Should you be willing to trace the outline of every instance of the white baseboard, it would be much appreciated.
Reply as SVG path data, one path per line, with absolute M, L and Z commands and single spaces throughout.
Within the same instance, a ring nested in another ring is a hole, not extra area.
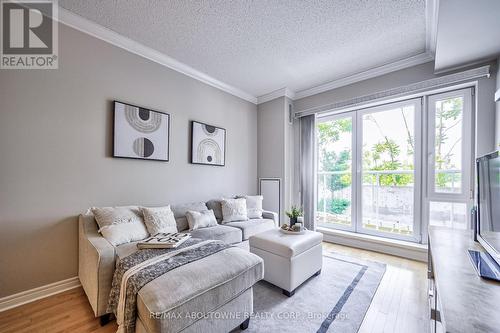
M 82 286 L 78 277 L 74 277 L 68 279 L 56 282 L 43 286 L 32 289 L 8 296 L 0 298 L 0 312 L 31 302 L 72 289 Z
M 343 231 L 319 228 L 317 231 L 322 232 L 324 236 L 324 241 L 357 248 L 393 255 L 409 259 L 425 262 L 428 260 L 427 251 L 427 246 L 422 244 L 417 244 L 409 242 L 389 239 Z

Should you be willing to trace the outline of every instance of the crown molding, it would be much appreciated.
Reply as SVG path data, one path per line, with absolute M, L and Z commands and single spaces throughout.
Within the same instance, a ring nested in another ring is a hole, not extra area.
M 78 277 L 74 277 L 68 279 L 49 284 L 15 294 L 1 298 L 0 299 L 0 312 L 28 303 L 44 298 L 72 289 L 82 286 L 81 285 Z
M 436 50 L 437 36 L 438 20 L 439 4 L 439 0 L 426 0 L 426 50 L 434 55 Z
M 434 56 L 432 52 L 427 51 L 422 53 L 397 61 L 381 66 L 335 80 L 328 82 L 324 84 L 307 89 L 295 92 L 288 88 L 282 88 L 261 96 L 257 97 L 257 104 L 261 104 L 279 97 L 285 96 L 293 100 L 295 100 L 313 95 L 351 84 L 393 72 L 399 70 L 418 65 L 434 60 Z
M 286 87 L 279 89 L 258 97 L 223 82 L 212 77 L 158 51 L 133 40 L 105 27 L 80 16 L 59 6 L 59 22 L 99 39 L 176 71 L 197 80 L 254 104 L 260 104 L 279 97 L 285 96 L 293 100 L 306 97 L 354 83 L 434 60 L 435 43 L 436 39 L 438 0 L 427 0 L 426 11 L 426 52 L 391 63 L 338 79 L 310 88 L 295 92 Z
M 264 95 L 258 96 L 257 99 L 257 104 L 261 104 L 272 100 L 276 98 L 283 97 L 283 96 L 287 97 L 291 99 L 295 99 L 295 94 L 293 91 L 286 87 L 279 89 Z
M 387 103 L 388 99 L 394 101 L 401 98 L 407 99 L 420 96 L 424 93 L 433 90 L 437 90 L 443 88 L 448 88 L 453 85 L 457 86 L 463 84 L 470 85 L 470 81 L 479 78 L 490 77 L 490 65 L 480 67 L 471 69 L 461 72 L 433 78 L 403 86 L 397 87 L 367 95 L 360 96 L 355 98 L 340 101 L 303 110 L 295 111 L 295 117 L 298 118 L 309 115 L 314 114 L 342 112 L 352 108 L 359 108 L 377 105 L 381 103 Z
M 235 96 L 252 103 L 257 104 L 257 98 L 251 94 L 227 84 L 193 68 L 183 63 L 160 52 L 128 38 L 116 32 L 84 18 L 69 11 L 59 6 L 59 10 L 58 21 L 64 24 L 123 49 L 174 70 L 192 78 Z
M 326 83 L 315 87 L 296 92 L 295 99 L 298 99 L 310 96 L 347 85 L 372 78 L 376 77 L 406 68 L 422 64 L 434 60 L 434 56 L 428 51 L 397 61 L 381 66 L 377 67 L 332 81 Z

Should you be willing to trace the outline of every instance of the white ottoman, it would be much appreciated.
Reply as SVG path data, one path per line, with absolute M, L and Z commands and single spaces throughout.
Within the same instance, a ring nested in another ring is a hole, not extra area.
M 323 235 L 317 232 L 307 231 L 303 234 L 297 235 L 290 235 L 282 233 L 279 229 L 274 229 L 254 235 L 249 238 L 250 251 L 260 257 L 264 260 L 264 280 L 265 280 L 283 289 L 283 293 L 290 297 L 295 293 L 295 289 L 312 276 L 320 274 L 322 266 L 322 245 Z

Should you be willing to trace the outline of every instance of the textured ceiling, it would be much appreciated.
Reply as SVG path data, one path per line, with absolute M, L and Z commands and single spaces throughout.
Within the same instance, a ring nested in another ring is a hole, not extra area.
M 151 0 L 133 1 L 115 0 L 111 1 L 89 0 L 59 0 L 60 6 L 142 44 L 157 50 L 221 81 L 257 96 L 285 87 L 298 91 L 411 56 L 425 51 L 425 0 L 322 0 L 313 1 L 295 0 L 242 0 L 238 1 L 220 0 L 191 1 L 183 0 L 172 1 Z

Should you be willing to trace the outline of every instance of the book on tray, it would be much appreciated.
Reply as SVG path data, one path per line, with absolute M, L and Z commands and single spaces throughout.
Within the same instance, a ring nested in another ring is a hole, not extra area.
M 139 249 L 164 248 L 176 248 L 192 236 L 186 233 L 158 233 L 136 244 Z

